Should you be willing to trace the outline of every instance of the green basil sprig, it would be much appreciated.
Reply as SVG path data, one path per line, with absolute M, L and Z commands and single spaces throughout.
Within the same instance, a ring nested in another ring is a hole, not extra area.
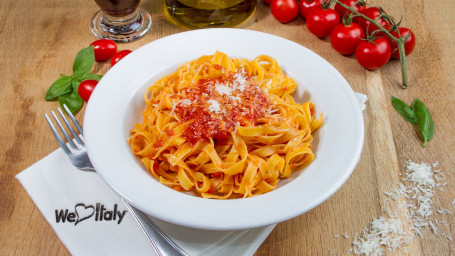
M 58 99 L 60 105 L 66 104 L 69 109 L 73 114 L 82 108 L 84 102 L 78 93 L 78 88 L 80 83 L 85 80 L 91 79 L 99 81 L 102 76 L 97 74 L 89 73 L 95 61 L 94 50 L 94 46 L 90 46 L 79 51 L 77 54 L 72 66 L 73 74 L 69 76 L 61 74 L 59 78 L 50 86 L 45 96 L 45 100 L 49 101 Z
M 426 147 L 427 142 L 433 138 L 435 130 L 434 124 L 431 115 L 429 111 L 422 101 L 417 98 L 415 98 L 411 106 L 410 106 L 401 100 L 397 98 L 392 96 L 391 99 L 392 104 L 395 109 L 404 119 L 413 124 L 418 126 L 423 138 L 424 143 L 424 147 Z

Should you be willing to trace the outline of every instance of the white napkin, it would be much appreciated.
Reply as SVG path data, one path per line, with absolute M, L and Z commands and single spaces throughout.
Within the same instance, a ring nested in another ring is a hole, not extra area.
M 120 199 L 101 179 L 96 173 L 81 171 L 72 166 L 62 149 L 58 149 L 16 176 L 71 254 L 76 255 L 155 255 L 153 249 L 137 224 Z M 212 231 L 193 229 L 175 225 L 152 218 L 160 228 L 190 255 L 229 255 L 238 248 L 242 248 L 242 254 L 235 255 L 252 255 L 273 229 L 275 225 L 250 230 L 228 231 Z
M 73 167 L 63 151 L 58 149 L 22 172 L 16 176 L 44 216 L 71 254 L 76 255 L 156 255 L 139 227 L 120 199 L 101 179 L 96 173 L 81 171 Z M 203 255 L 229 256 L 234 255 L 253 255 L 275 226 L 275 224 L 255 229 L 231 231 L 211 231 L 188 228 L 161 221 L 150 217 L 168 235 L 183 249 L 192 256 Z M 366 95 L 355 93 L 362 111 L 365 109 Z

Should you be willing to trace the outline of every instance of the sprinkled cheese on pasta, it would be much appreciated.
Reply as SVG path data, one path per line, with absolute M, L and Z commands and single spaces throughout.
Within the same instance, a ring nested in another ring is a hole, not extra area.
M 203 197 L 221 199 L 244 197 L 249 197 L 266 193 L 276 188 L 280 179 L 289 177 L 293 171 L 310 163 L 314 157 L 312 150 L 313 132 L 322 125 L 322 119 L 315 118 L 315 110 L 313 102 L 295 103 L 291 95 L 297 86 L 294 80 L 286 76 L 273 58 L 262 55 L 253 60 L 229 58 L 225 53 L 217 52 L 213 55 L 203 56 L 180 66 L 176 71 L 160 79 L 149 88 L 145 95 L 146 108 L 143 112 L 143 123 L 136 123 L 129 139 L 129 143 L 133 153 L 139 157 L 149 172 L 162 183 L 177 190 L 190 192 Z

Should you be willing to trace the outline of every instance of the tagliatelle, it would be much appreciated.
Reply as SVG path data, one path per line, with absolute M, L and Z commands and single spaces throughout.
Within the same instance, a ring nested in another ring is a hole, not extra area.
M 181 65 L 175 72 L 162 78 L 149 87 L 144 97 L 147 106 L 143 113 L 142 123 L 136 123 L 131 131 L 129 143 L 134 155 L 138 156 L 149 172 L 162 183 L 180 191 L 191 191 L 205 198 L 225 199 L 229 198 L 248 197 L 266 193 L 276 188 L 280 179 L 289 177 L 293 171 L 312 162 L 315 157 L 312 150 L 313 132 L 322 125 L 322 113 L 320 119 L 315 118 L 315 108 L 312 102 L 296 103 L 291 95 L 297 86 L 294 80 L 284 75 L 276 60 L 268 56 L 262 55 L 252 60 L 231 58 L 219 51 Z

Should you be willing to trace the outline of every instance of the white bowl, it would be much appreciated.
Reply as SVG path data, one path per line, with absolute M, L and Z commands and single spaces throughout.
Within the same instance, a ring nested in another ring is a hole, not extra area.
M 109 70 L 101 80 L 94 91 L 86 109 L 84 124 L 84 133 L 89 156 L 95 168 L 104 181 L 117 193 L 139 209 L 154 217 L 176 224 L 194 228 L 214 230 L 231 230 L 252 228 L 280 222 L 293 218 L 319 205 L 336 192 L 348 178 L 358 162 L 362 151 L 364 132 L 363 117 L 357 100 L 351 88 L 344 78 L 324 59 L 302 46 L 291 41 L 265 33 L 239 29 L 206 29 L 179 33 L 149 43 L 131 53 Z M 161 77 L 174 71 L 179 65 L 204 55 L 214 54 L 217 50 L 225 53 L 229 56 L 246 58 L 251 60 L 262 53 L 275 58 L 288 75 L 294 78 L 299 84 L 294 96 L 297 102 L 312 100 L 316 106 L 317 116 L 323 111 L 325 123 L 316 133 L 313 148 L 315 152 L 315 159 L 310 165 L 296 172 L 288 179 L 281 180 L 277 189 L 266 194 L 250 198 L 225 200 L 204 199 L 176 191 L 161 184 L 147 172 L 140 162 L 133 156 L 127 141 L 134 123 L 142 120 L 142 111 L 145 107 L 143 96 L 148 86 Z

